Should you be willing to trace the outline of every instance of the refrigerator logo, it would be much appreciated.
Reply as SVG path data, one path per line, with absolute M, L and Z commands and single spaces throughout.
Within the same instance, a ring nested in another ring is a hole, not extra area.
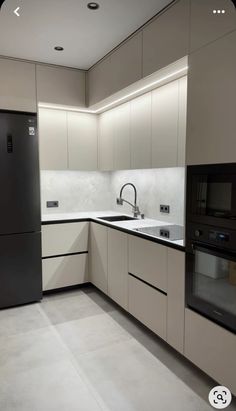
M 30 136 L 34 136 L 35 134 L 35 127 L 31 127 L 33 126 L 29 127 L 29 134 Z

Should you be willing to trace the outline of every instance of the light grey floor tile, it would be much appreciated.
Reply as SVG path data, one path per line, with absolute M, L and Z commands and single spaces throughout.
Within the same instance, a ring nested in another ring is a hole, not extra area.
M 48 318 L 51 324 L 58 324 L 70 321 L 88 317 L 103 313 L 104 311 L 94 302 L 85 294 L 80 291 L 71 295 L 70 296 L 70 292 L 67 297 L 63 296 L 60 298 L 48 298 L 42 301 L 40 306 Z
M 100 407 L 78 374 L 76 370 L 70 362 L 64 360 L 56 363 L 34 368 L 24 372 L 13 374 L 15 373 L 5 375 L 1 378 L 0 389 L 0 409 L 3 411 L 101 411 Z
M 88 353 L 77 358 L 80 366 L 93 386 L 99 393 L 103 400 L 111 411 L 146 411 L 210 411 L 211 407 L 201 398 L 135 340 L 131 340 L 114 345 L 94 352 Z
M 117 342 L 125 341 L 131 337 L 129 333 L 125 330 L 106 313 L 73 321 L 72 321 L 57 325 L 56 328 L 62 339 L 73 353 L 78 355 L 90 351 L 99 349 Z
M 55 332 L 49 327 L 37 330 L 0 338 L 0 371 L 1 375 L 5 375 L 9 373 L 23 372 L 32 368 L 38 367 L 56 362 L 61 359 L 67 357 L 68 353 L 55 334 Z
M 0 337 L 4 336 L 5 337 L 11 335 L 22 333 L 42 328 L 48 326 L 49 324 L 48 320 L 43 316 L 39 309 L 39 305 L 37 304 L 31 304 L 18 307 L 0 310 Z

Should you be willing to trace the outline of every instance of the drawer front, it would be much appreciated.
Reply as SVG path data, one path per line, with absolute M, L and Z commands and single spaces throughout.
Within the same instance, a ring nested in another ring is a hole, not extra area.
M 88 254 L 80 254 L 76 255 L 60 257 L 44 259 L 42 261 L 43 283 L 43 291 L 66 287 L 84 283 L 88 281 L 88 275 L 87 262 Z
M 128 268 L 130 273 L 140 278 L 159 289 L 166 292 L 167 290 L 167 247 L 160 245 L 156 243 L 133 236 L 129 236 L 129 266 Z
M 88 236 L 89 222 L 80 222 L 76 223 L 70 223 L 42 225 L 42 257 L 55 256 L 73 253 L 82 252 L 88 251 Z
M 185 309 L 185 351 L 184 353 L 187 358 L 221 384 L 227 386 L 235 396 L 236 394 L 236 354 L 236 335 L 226 330 L 198 314 L 188 309 Z
M 167 297 L 162 293 L 147 285 L 141 281 L 129 275 L 128 284 L 128 310 L 131 314 L 159 336 L 165 340 L 166 340 L 166 327 L 167 305 Z

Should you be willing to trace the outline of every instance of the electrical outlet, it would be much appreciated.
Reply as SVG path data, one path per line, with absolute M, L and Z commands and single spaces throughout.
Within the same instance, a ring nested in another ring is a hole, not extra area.
M 160 212 L 169 214 L 170 212 L 170 206 L 168 205 L 160 205 Z
M 46 204 L 47 208 L 50 208 L 59 207 L 59 202 L 57 201 L 47 201 Z

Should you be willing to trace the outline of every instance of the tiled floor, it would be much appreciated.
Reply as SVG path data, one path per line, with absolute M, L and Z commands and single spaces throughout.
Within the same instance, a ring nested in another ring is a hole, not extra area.
M 198 370 L 145 328 L 121 310 L 93 287 L 45 297 L 41 303 L 0 311 L 0 411 L 150 411 L 208 411 L 212 410 L 207 401 L 208 392 L 215 383 Z M 236 410 L 235 402 L 227 409 L 231 411 Z

